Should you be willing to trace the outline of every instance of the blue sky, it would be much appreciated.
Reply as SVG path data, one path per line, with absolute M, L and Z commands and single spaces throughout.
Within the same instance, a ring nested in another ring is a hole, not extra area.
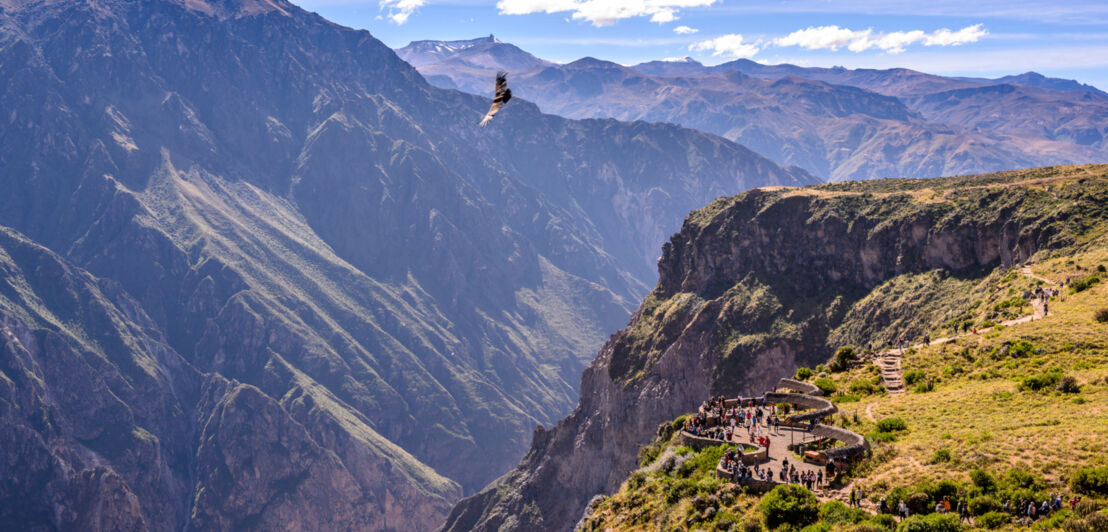
M 770 63 L 877 68 L 906 67 L 939 74 L 995 77 L 1034 70 L 1046 75 L 1074 79 L 1108 91 L 1108 0 L 1085 0 L 1049 2 L 1016 0 L 843 1 L 821 0 L 766 1 L 732 0 L 414 0 L 292 0 L 300 6 L 346 26 L 366 29 L 393 48 L 418 39 L 463 39 L 493 34 L 547 60 L 566 62 L 588 56 L 629 64 L 656 59 L 690 56 L 709 65 L 741 57 Z

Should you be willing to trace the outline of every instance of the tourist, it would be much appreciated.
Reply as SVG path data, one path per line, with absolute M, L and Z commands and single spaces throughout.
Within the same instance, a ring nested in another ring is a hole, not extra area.
M 852 507 L 856 507 L 857 505 L 856 493 L 854 490 L 850 490 L 849 499 L 849 506 Z
M 909 509 L 904 500 L 900 500 L 898 507 L 898 512 L 900 515 L 902 520 L 907 518 L 909 515 Z

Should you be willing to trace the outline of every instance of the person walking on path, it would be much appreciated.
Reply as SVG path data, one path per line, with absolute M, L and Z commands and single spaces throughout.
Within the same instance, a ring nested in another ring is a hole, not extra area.
M 909 511 L 908 507 L 905 502 L 906 501 L 900 500 L 898 507 L 898 512 L 902 520 L 906 519 L 909 515 Z

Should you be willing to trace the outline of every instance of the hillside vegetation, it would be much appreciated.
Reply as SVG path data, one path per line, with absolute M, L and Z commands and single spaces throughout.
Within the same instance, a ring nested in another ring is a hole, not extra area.
M 826 294 L 801 298 L 828 301 L 842 309 L 818 308 L 812 315 L 838 314 L 824 336 L 822 362 L 795 374 L 823 388 L 840 409 L 832 423 L 868 436 L 873 454 L 835 485 L 812 493 L 795 486 L 762 497 L 716 477 L 714 469 L 723 448 L 682 449 L 668 430 L 640 451 L 641 464 L 611 496 L 594 498 L 578 526 L 585 530 L 760 530 L 770 528 L 815 531 L 1026 529 L 1081 531 L 1104 530 L 1108 519 L 1108 294 L 1108 166 L 1054 168 L 922 181 L 886 180 L 779 190 L 770 193 L 815 200 L 824 214 L 855 224 L 858 211 L 878 209 L 876 203 L 895 201 L 900 207 L 883 211 L 881 226 L 922 211 L 941 212 L 931 226 L 979 224 L 1002 216 L 1016 235 L 1026 235 L 1030 227 L 1053 240 L 1018 262 L 1001 260 L 961 270 L 937 267 L 897 273 L 850 296 Z M 685 290 L 665 298 L 664 280 L 639 311 L 651 315 L 630 327 L 631 353 L 646 353 L 671 331 L 674 308 L 687 308 L 692 298 Z M 797 304 L 768 289 L 739 291 L 733 286 L 722 292 L 727 305 L 750 308 L 770 299 L 785 302 L 764 312 L 782 324 L 788 322 L 779 309 Z M 884 390 L 879 357 L 902 337 L 905 341 L 902 364 L 906 393 L 892 394 Z M 704 231 L 718 222 L 743 196 L 718 201 L 689 218 Z M 1042 502 L 1056 496 L 1062 498 L 1062 509 L 1033 519 L 1015 514 L 1020 501 Z M 942 497 L 967 504 L 968 519 L 933 513 Z M 1048 301 L 1047 315 L 1026 296 L 1048 287 L 1059 293 Z M 882 498 L 893 512 L 905 500 L 913 517 L 904 521 L 877 511 Z M 859 510 L 844 506 L 848 490 L 861 488 L 865 495 Z M 774 521 L 782 504 L 792 512 L 785 522 Z M 621 376 L 633 380 L 646 371 L 641 365 Z M 734 331 L 713 347 L 731 349 Z M 648 367 L 653 355 L 638 359 Z

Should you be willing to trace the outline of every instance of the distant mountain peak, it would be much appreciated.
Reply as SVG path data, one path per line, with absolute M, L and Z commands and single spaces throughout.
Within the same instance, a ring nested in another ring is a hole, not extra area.
M 688 56 L 683 57 L 676 57 L 664 58 L 660 60 L 661 62 L 672 63 L 686 63 L 690 64 L 701 65 L 700 62 Z

